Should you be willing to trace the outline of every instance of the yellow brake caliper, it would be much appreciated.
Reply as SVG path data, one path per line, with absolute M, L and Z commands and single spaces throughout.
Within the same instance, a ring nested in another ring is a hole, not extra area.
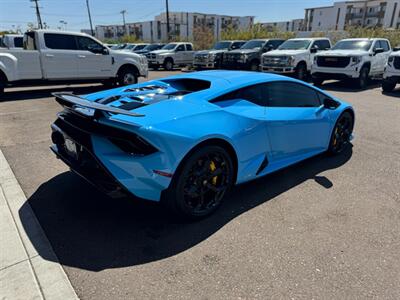
M 210 169 L 213 173 L 216 169 L 216 166 L 214 162 L 212 161 L 211 161 L 210 165 Z M 218 176 L 214 176 L 212 179 L 212 184 L 215 185 L 217 184 L 217 180 Z
M 335 136 L 333 142 L 333 146 L 335 146 L 337 142 L 336 136 L 337 134 L 338 128 L 336 128 L 335 132 Z

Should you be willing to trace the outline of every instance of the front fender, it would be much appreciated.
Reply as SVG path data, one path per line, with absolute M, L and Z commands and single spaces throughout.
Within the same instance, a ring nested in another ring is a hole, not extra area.
M 136 67 L 138 69 L 139 73 L 140 76 L 147 77 L 148 75 L 148 66 L 147 61 L 144 57 L 143 62 L 140 61 L 140 58 L 126 57 L 122 58 L 117 58 L 117 65 L 116 72 L 124 65 L 132 65 Z
M 0 53 L 0 69 L 5 75 L 8 81 L 15 81 L 19 79 L 18 76 L 18 68 L 17 66 L 18 62 L 17 58 L 13 55 L 9 53 Z

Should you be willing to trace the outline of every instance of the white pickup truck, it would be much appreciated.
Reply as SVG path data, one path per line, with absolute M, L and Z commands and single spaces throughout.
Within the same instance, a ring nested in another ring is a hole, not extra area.
M 159 50 L 151 51 L 146 55 L 149 63 L 150 68 L 157 69 L 161 66 L 166 70 L 170 71 L 176 66 L 184 66 L 192 64 L 194 56 L 193 46 L 194 45 L 190 43 L 179 42 L 175 43 L 169 43 Z
M 315 85 L 321 85 L 325 80 L 334 79 L 354 79 L 357 83 L 358 87 L 363 89 L 367 86 L 369 78 L 382 78 L 385 66 L 391 51 L 390 43 L 387 39 L 373 38 L 359 38 L 355 39 L 345 39 L 338 41 L 332 49 L 316 55 L 314 61 L 311 72 L 313 81 Z
M 398 47 L 393 49 L 393 51 L 389 57 L 384 71 L 382 84 L 382 88 L 384 92 L 389 92 L 393 91 L 398 83 L 400 83 L 400 50 Z
M 285 75 L 290 74 L 301 80 L 305 80 L 310 72 L 314 57 L 317 52 L 330 49 L 331 43 L 328 38 L 297 38 L 293 39 L 290 39 L 281 44 L 278 49 L 266 53 L 262 55 L 261 64 L 261 70 L 264 72 L 272 72 Z
M 0 36 L 0 48 L 22 48 L 23 46 L 23 35 L 17 34 L 6 34 L 2 36 Z
M 0 93 L 4 92 L 4 87 L 32 84 L 56 82 L 102 82 L 106 83 L 117 82 L 121 85 L 133 84 L 137 82 L 139 76 L 147 77 L 148 71 L 147 59 L 143 56 L 138 54 L 112 50 L 91 36 L 81 33 L 44 30 L 37 30 L 24 33 L 24 49 L 0 49 Z

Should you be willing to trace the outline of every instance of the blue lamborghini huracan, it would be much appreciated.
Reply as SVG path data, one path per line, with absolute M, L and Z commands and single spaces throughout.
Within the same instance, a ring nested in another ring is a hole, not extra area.
M 348 104 L 307 83 L 286 77 L 271 74 L 236 71 L 205 71 L 169 77 L 81 96 L 77 96 L 70 93 L 55 93 L 56 100 L 64 108 L 52 126 L 52 151 L 74 171 L 112 197 L 131 195 L 150 200 L 163 202 L 172 212 L 187 218 L 203 217 L 213 212 L 221 203 L 233 185 L 252 180 L 326 151 L 335 154 L 340 153 L 350 143 L 355 117 L 353 108 Z

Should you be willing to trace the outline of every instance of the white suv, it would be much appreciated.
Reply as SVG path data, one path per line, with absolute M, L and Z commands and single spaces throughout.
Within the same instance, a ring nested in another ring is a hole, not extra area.
M 272 72 L 282 74 L 292 74 L 301 80 L 305 80 L 311 68 L 314 56 L 317 52 L 330 49 L 331 43 L 328 38 L 297 38 L 293 39 L 290 39 L 281 44 L 278 49 L 269 52 L 262 55 L 261 64 L 261 70 L 264 72 Z
M 393 91 L 396 86 L 396 84 L 400 82 L 400 49 L 396 48 L 395 48 L 389 57 L 388 61 L 386 65 L 383 77 L 382 88 L 384 92 L 389 92 Z
M 364 88 L 367 86 L 369 78 L 376 77 L 382 77 L 386 63 L 391 51 L 390 42 L 385 39 L 375 38 L 371 39 L 365 38 L 360 38 L 356 39 L 347 39 L 341 40 L 330 50 L 315 56 L 311 72 L 314 84 L 321 85 L 325 80 L 332 79 L 340 79 L 351 78 L 356 80 L 359 87 Z

